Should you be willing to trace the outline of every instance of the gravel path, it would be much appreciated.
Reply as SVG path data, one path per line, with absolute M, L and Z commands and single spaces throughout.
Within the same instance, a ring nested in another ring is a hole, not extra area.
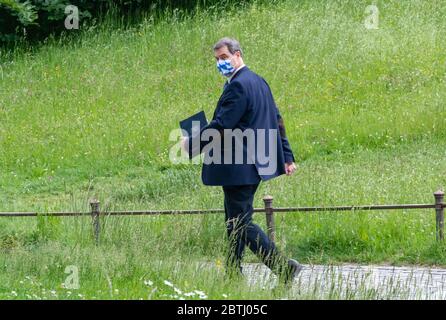
M 413 267 L 374 266 L 347 265 L 337 266 L 315 265 L 304 265 L 304 268 L 294 281 L 293 285 L 285 299 L 305 298 L 340 299 L 446 299 L 446 269 L 440 269 Z M 248 285 L 255 286 L 265 289 L 273 289 L 277 284 L 277 278 L 265 265 L 257 263 L 243 263 L 242 267 Z

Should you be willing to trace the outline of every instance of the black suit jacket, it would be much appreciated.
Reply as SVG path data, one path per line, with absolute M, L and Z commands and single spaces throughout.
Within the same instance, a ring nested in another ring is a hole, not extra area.
M 282 118 L 273 98 L 269 85 L 262 77 L 251 71 L 249 67 L 245 66 L 234 75 L 229 84 L 225 83 L 223 92 L 218 102 L 212 119 L 209 124 L 200 130 L 200 137 L 208 129 L 215 129 L 219 131 L 221 138 L 221 148 L 209 148 L 213 139 L 209 137 L 209 141 L 201 141 L 199 145 L 199 152 L 205 152 L 202 170 L 202 180 L 205 185 L 241 185 L 252 184 L 271 179 L 285 173 L 284 162 L 294 162 L 295 159 L 286 135 Z M 224 163 L 224 154 L 230 150 L 224 146 L 225 135 L 224 129 L 238 129 L 242 132 L 247 132 L 247 129 L 253 129 L 255 140 L 255 152 L 247 147 L 247 138 L 242 140 L 243 148 L 243 163 L 235 162 L 235 143 L 232 143 L 232 163 Z M 265 136 L 265 157 L 259 156 L 262 152 L 257 148 L 257 142 Z M 216 151 L 221 151 L 221 163 L 205 163 L 214 156 Z M 192 154 L 192 144 L 189 143 L 189 153 Z M 268 149 L 273 153 L 268 155 Z M 247 160 L 251 157 L 251 163 Z

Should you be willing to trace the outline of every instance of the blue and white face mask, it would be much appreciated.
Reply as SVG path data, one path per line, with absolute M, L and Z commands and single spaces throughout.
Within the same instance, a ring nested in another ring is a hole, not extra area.
M 219 59 L 217 62 L 217 68 L 222 75 L 228 77 L 235 71 L 235 68 L 231 65 L 230 60 L 230 59 L 223 60 Z

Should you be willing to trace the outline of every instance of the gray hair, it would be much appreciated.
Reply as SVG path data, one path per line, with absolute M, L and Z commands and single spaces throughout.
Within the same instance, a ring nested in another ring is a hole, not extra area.
M 214 51 L 226 46 L 231 54 L 233 54 L 237 51 L 239 51 L 241 55 L 242 58 L 243 56 L 243 52 L 240 46 L 240 43 L 235 39 L 227 37 L 225 37 L 221 39 L 214 45 L 213 49 Z

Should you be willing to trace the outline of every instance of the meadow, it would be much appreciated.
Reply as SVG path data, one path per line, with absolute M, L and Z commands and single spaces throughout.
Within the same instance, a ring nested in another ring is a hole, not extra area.
M 137 24 L 123 26 L 113 16 L 102 24 L 79 30 L 79 34 L 52 38 L 36 48 L 20 47 L 0 54 L 0 211 L 89 211 L 88 199 L 100 199 L 103 210 L 223 208 L 222 188 L 202 186 L 199 165 L 174 165 L 169 158 L 169 150 L 176 142 L 168 140 L 170 132 L 178 127 L 178 121 L 202 109 L 211 117 L 225 80 L 216 71 L 211 48 L 214 42 L 226 35 L 236 37 L 243 46 L 246 64 L 268 81 L 285 122 L 289 139 L 297 160 L 298 170 L 291 178 L 285 176 L 260 184 L 254 205 L 261 208 L 263 194 L 274 195 L 274 206 L 301 206 L 410 203 L 433 203 L 433 192 L 446 186 L 446 110 L 445 105 L 446 1 L 375 1 L 380 13 L 378 30 L 364 27 L 366 1 L 283 1 L 273 4 L 252 4 L 233 10 L 203 9 L 188 17 L 177 11 L 156 22 L 148 17 Z M 226 281 L 222 275 L 195 266 L 197 262 L 210 261 L 221 267 L 226 247 L 224 216 L 216 214 L 198 216 L 152 217 L 104 217 L 101 245 L 94 246 L 89 218 L 0 218 L 0 298 L 38 299 L 127 298 L 137 299 L 190 298 L 226 299 L 280 298 L 285 292 L 245 287 Z M 370 212 L 278 213 L 276 217 L 277 242 L 282 251 L 304 263 L 340 264 L 345 263 L 446 266 L 446 246 L 435 241 L 435 218 L 433 209 Z M 61 285 L 67 277 L 66 266 L 75 266 L 79 269 L 80 289 L 68 290 Z M 265 228 L 265 215 L 255 214 L 255 221 Z M 247 249 L 244 261 L 259 261 Z M 194 290 L 201 292 L 184 296 Z

